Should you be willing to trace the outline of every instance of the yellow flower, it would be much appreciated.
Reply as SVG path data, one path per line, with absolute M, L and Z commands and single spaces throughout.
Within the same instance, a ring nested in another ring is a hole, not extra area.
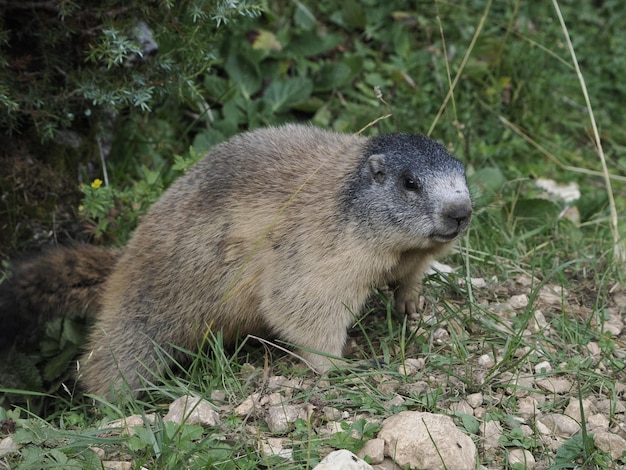
M 91 183 L 91 187 L 95 189 L 97 189 L 102 185 L 103 181 L 98 178 L 97 178 Z

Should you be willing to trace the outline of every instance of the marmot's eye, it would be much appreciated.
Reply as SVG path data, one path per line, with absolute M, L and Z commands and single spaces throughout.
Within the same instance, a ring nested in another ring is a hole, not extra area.
M 406 190 L 412 191 L 416 191 L 419 189 L 417 181 L 412 177 L 410 176 L 407 176 L 403 177 L 403 185 Z

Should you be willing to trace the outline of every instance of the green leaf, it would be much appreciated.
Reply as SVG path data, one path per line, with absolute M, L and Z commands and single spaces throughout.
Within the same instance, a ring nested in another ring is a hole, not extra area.
M 236 52 L 231 52 L 228 57 L 224 66 L 231 80 L 239 89 L 245 98 L 248 99 L 261 88 L 262 83 L 262 79 L 258 65 L 247 57 Z
M 307 31 L 293 38 L 291 42 L 285 46 L 284 51 L 288 51 L 293 55 L 299 57 L 308 57 L 321 54 L 334 49 L 335 47 L 343 42 L 343 38 L 340 36 L 332 34 L 328 34 L 321 36 L 312 31 Z
M 197 153 L 203 155 L 211 148 L 217 144 L 226 140 L 226 138 L 223 133 L 218 130 L 214 129 L 208 129 L 197 134 L 194 138 L 192 146 Z
M 352 75 L 352 71 L 350 67 L 342 62 L 338 62 L 336 63 L 326 63 L 319 69 L 314 78 L 315 91 L 318 92 L 329 91 L 339 87 L 348 82 Z
M 316 23 L 316 19 L 312 12 L 304 5 L 298 2 L 294 13 L 294 21 L 297 26 L 304 30 L 310 30 L 314 28 Z
M 347 0 L 342 3 L 341 13 L 344 24 L 352 28 L 364 29 L 366 25 L 366 18 L 364 10 L 360 3 L 355 0 Z
M 457 413 L 457 416 L 459 416 L 463 424 L 463 426 L 469 433 L 474 434 L 478 434 L 479 429 L 480 425 L 478 421 L 473 416 L 466 413 Z
M 263 94 L 263 100 L 269 105 L 272 112 L 280 112 L 288 109 L 293 105 L 305 101 L 312 94 L 313 86 L 311 80 L 301 77 L 295 77 L 286 79 L 273 81 Z

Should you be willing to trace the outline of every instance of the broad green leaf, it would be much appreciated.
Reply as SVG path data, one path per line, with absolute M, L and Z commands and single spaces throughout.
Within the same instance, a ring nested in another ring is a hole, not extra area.
M 336 63 L 326 63 L 319 69 L 314 78 L 315 92 L 323 91 L 328 91 L 341 86 L 348 82 L 352 75 L 351 68 L 342 62 L 338 62 Z
M 272 112 L 278 112 L 283 111 L 295 104 L 305 101 L 311 94 L 313 87 L 311 80 L 301 77 L 291 78 L 273 81 L 263 94 L 263 99 L 270 107 Z
M 242 54 L 231 51 L 225 64 L 225 68 L 231 80 L 239 89 L 245 98 L 248 99 L 261 88 L 262 80 L 258 65 Z

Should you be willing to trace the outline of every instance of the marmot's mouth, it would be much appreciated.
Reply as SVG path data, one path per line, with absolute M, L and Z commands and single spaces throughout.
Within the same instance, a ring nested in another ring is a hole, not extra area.
M 438 242 L 444 243 L 449 242 L 455 239 L 459 236 L 461 232 L 459 231 L 455 231 L 447 234 L 443 234 L 439 233 L 432 234 L 430 238 Z

